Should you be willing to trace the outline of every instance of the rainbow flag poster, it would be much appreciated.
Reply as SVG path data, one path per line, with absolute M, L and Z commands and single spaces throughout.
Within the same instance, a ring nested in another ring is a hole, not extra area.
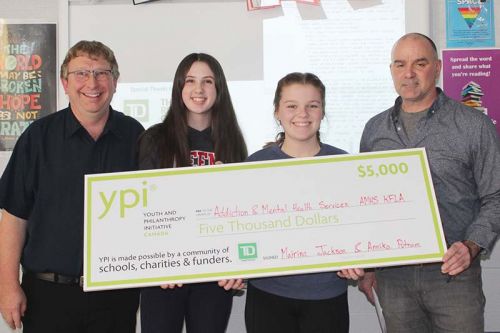
M 475 21 L 481 12 L 482 7 L 479 5 L 477 6 L 476 6 L 459 7 L 458 10 L 463 18 L 467 24 L 469 28 L 473 28 L 472 27 Z
M 495 41 L 494 18 L 493 0 L 446 0 L 446 27 L 447 47 L 452 48 L 477 47 L 495 47 Z

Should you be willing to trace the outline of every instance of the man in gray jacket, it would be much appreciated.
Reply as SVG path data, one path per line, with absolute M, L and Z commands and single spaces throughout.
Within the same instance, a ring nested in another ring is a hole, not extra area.
M 368 272 L 359 280 L 359 287 L 373 303 L 372 285 L 378 293 L 385 317 L 388 332 L 413 332 L 417 333 L 434 332 L 484 332 L 484 310 L 485 298 L 482 290 L 481 269 L 478 254 L 490 252 L 500 231 L 500 140 L 491 119 L 480 112 L 448 98 L 435 84 L 442 70 L 436 47 L 431 39 L 422 34 L 410 33 L 400 38 L 393 47 L 390 68 L 395 88 L 399 95 L 394 106 L 370 119 L 366 125 L 361 140 L 360 151 L 364 152 L 422 147 L 426 148 L 445 236 L 449 247 L 443 258 L 443 263 L 390 267 Z

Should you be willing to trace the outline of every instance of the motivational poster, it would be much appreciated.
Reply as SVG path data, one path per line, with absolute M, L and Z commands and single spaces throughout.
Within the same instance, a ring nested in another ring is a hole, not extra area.
M 0 151 L 8 151 L 12 150 L 18 138 L 32 122 L 48 114 L 56 111 L 56 93 L 57 89 L 56 68 L 56 25 L 47 23 L 36 24 L 32 23 L 9 23 L 4 20 L 0 20 Z

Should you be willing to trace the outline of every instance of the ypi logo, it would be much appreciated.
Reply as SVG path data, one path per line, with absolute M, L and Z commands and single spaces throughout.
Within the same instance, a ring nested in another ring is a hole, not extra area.
M 138 190 L 134 188 L 127 188 L 119 191 L 115 190 L 110 193 L 109 197 L 103 192 L 99 192 L 99 196 L 104 207 L 103 211 L 98 217 L 99 220 L 106 216 L 112 207 L 117 206 L 115 205 L 117 194 L 119 198 L 117 203 L 119 211 L 120 218 L 124 218 L 126 209 L 130 209 L 136 207 L 139 203 L 143 207 L 147 207 L 148 203 L 148 195 L 147 182 L 145 181 L 141 183 L 145 186 L 142 189 Z
M 240 243 L 242 244 L 238 244 L 238 249 L 239 259 L 242 260 L 253 260 L 257 258 L 257 248 L 256 243 Z

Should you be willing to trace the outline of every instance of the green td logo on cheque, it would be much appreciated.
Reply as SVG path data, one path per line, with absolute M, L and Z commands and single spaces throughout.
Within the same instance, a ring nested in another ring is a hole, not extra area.
M 256 243 L 241 243 L 239 244 L 238 245 L 238 251 L 239 259 L 242 260 L 252 260 L 257 259 L 257 248 Z

